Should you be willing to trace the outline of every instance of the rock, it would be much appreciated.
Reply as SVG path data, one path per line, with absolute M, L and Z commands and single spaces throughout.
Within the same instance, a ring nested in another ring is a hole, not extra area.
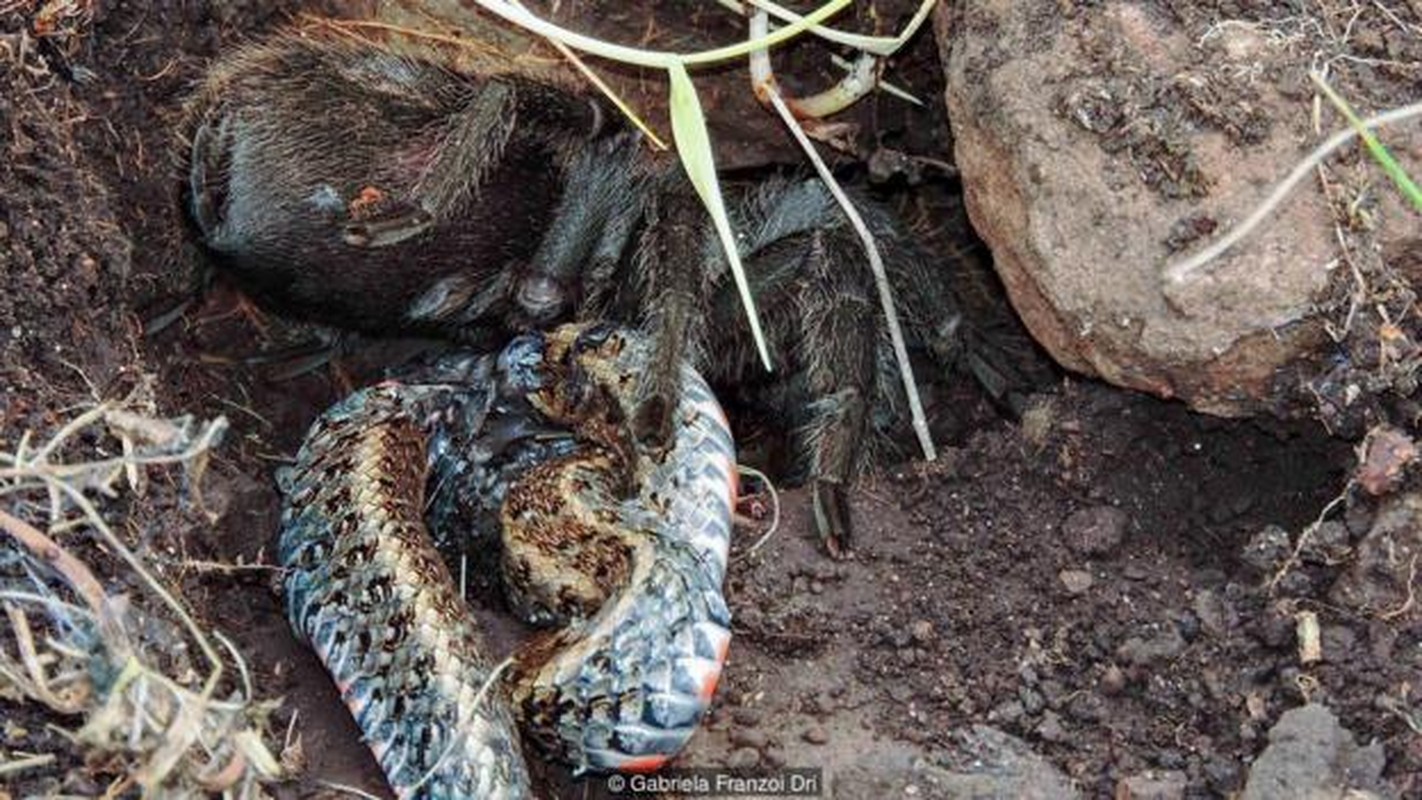
M 1205 588 L 1195 593 L 1192 603 L 1192 608 L 1203 629 L 1211 635 L 1218 637 L 1224 636 L 1238 624 L 1238 616 L 1233 606 L 1217 593 Z
M 760 762 L 761 756 L 757 749 L 749 747 L 743 747 L 735 750 L 726 758 L 725 765 L 731 769 L 748 769 L 756 767 Z
M 930 642 L 934 639 L 935 633 L 934 627 L 931 621 L 924 619 L 919 619 L 910 625 L 909 631 L 912 639 L 919 644 L 925 644 Z
M 1332 520 L 1323 522 L 1312 528 L 1304 541 L 1300 554 L 1303 559 L 1316 563 L 1327 565 L 1342 563 L 1348 559 L 1351 551 L 1350 536 L 1344 523 Z
M 837 704 L 828 692 L 819 692 L 814 695 L 806 699 L 803 706 L 803 710 L 807 713 L 821 716 L 830 714 L 834 712 Z
M 1323 628 L 1321 634 L 1321 654 L 1324 659 L 1332 663 L 1345 664 L 1356 658 L 1357 638 L 1357 634 L 1352 628 L 1341 625 L 1331 625 Z
M 1186 647 L 1186 642 L 1174 624 L 1164 624 L 1160 631 L 1148 638 L 1134 637 L 1129 639 L 1118 648 L 1116 654 L 1117 658 L 1137 666 L 1145 666 L 1158 661 L 1168 661 L 1180 655 Z
M 1416 581 L 1422 578 L 1422 529 L 1422 494 L 1408 493 L 1387 497 L 1374 519 L 1372 526 L 1355 548 L 1356 558 L 1350 567 L 1335 583 L 1330 592 L 1330 598 L 1336 603 L 1369 615 L 1402 607 L 1409 599 L 1409 586 L 1413 594 L 1418 591 Z
M 1025 714 L 1025 708 L 1021 700 L 1009 700 L 998 705 L 988 712 L 988 720 L 995 723 L 1012 726 L 1019 722 Z
M 1082 509 L 1072 513 L 1062 522 L 1061 531 L 1065 544 L 1080 556 L 1096 556 L 1108 554 L 1122 543 L 1130 520 L 1127 514 L 1115 506 L 1101 505 Z
M 1123 691 L 1126 685 L 1126 676 L 1119 666 L 1111 664 L 1105 670 L 1100 681 L 1101 688 L 1104 694 L 1111 696 L 1116 695 Z
M 1188 783 L 1185 773 L 1175 770 L 1159 772 L 1148 772 L 1123 778 L 1118 782 L 1114 795 L 1114 800 L 1183 800 Z
M 1268 525 L 1249 539 L 1241 555 L 1241 559 L 1260 573 L 1271 573 L 1279 567 L 1292 551 L 1292 542 L 1288 532 L 1276 525 Z
M 1061 742 L 1067 739 L 1068 733 L 1059 715 L 1052 711 L 1048 711 L 1043 714 L 1043 719 L 1035 731 L 1044 741 L 1053 742 Z
M 988 246 L 1007 292 L 1030 331 L 1053 357 L 1070 369 L 1161 396 L 1181 398 L 1197 410 L 1231 416 L 1314 407 L 1306 388 L 1312 380 L 1328 404 L 1344 409 L 1365 381 L 1363 358 L 1334 363 L 1324 324 L 1342 319 L 1326 298 L 1337 284 L 1335 220 L 1327 200 L 1315 185 L 1298 188 L 1251 235 L 1186 279 L 1171 278 L 1167 266 L 1247 216 L 1320 139 L 1311 129 L 1312 104 L 1281 80 L 1255 79 L 1259 74 L 1295 74 L 1308 69 L 1307 55 L 1270 46 L 1262 28 L 1211 26 L 1216 16 L 1200 11 L 1157 11 L 1153 6 L 1120 0 L 1089 4 L 1046 5 L 1018 0 L 943 5 L 936 22 L 955 152 L 970 219 Z M 1376 235 L 1383 258 L 1410 268 L 1422 243 L 1422 232 L 1396 192 L 1378 191 L 1384 209 Z M 1397 126 L 1398 150 L 1418 153 L 1422 134 L 1416 125 Z M 1342 170 L 1350 180 L 1376 180 L 1376 166 L 1361 157 Z M 1328 113 L 1328 132 L 1347 127 L 1336 114 Z M 1399 77 L 1396 104 L 1410 92 Z
M 1355 474 L 1355 479 L 1364 490 L 1375 496 L 1391 493 L 1400 483 L 1407 467 L 1418 458 L 1418 449 L 1416 444 L 1404 431 L 1385 425 L 1370 431 L 1364 446 L 1364 455 Z
M 942 769 L 933 769 L 935 787 L 929 796 L 951 798 L 988 797 L 1015 798 L 1019 800 L 1074 800 L 1082 795 L 1071 781 L 1047 761 L 1035 754 L 1027 744 L 1016 738 L 990 727 L 978 725 L 953 735 L 954 746 Z M 844 796 L 871 796 L 850 793 Z
M 1347 796 L 1351 792 L 1371 792 L 1386 793 L 1381 777 L 1386 761 L 1380 742 L 1363 748 L 1357 745 L 1352 734 L 1341 726 L 1330 710 L 1320 704 L 1309 704 L 1284 713 L 1268 734 L 1269 744 L 1254 762 L 1240 800 L 1293 800 L 1297 798 L 1334 798 Z
M 1018 693 L 1023 708 L 1027 714 L 1035 716 L 1043 711 L 1046 706 L 1046 701 L 1042 693 L 1031 688 L 1027 687 L 1022 687 Z
M 1079 595 L 1090 589 L 1094 582 L 1094 578 L 1089 572 L 1082 570 L 1062 570 L 1058 577 L 1066 591 L 1072 595 Z
M 802 733 L 803 740 L 810 744 L 823 745 L 829 741 L 828 735 L 824 728 L 817 726 L 812 726 Z
M 768 743 L 768 736 L 764 731 L 754 728 L 736 728 L 731 730 L 728 738 L 731 744 L 738 747 L 750 747 L 759 750 L 764 748 Z
M 1102 695 L 1090 690 L 1082 690 L 1072 694 L 1066 706 L 1066 712 L 1072 719 L 1085 723 L 1092 724 L 1099 723 L 1109 717 L 1108 706 Z
M 732 719 L 737 725 L 747 727 L 754 727 L 759 725 L 763 719 L 760 711 L 755 709 L 743 707 L 738 707 L 732 713 Z
M 1208 760 L 1204 767 L 1205 777 L 1210 788 L 1220 796 L 1232 796 L 1239 790 L 1240 776 L 1240 767 L 1232 761 L 1222 756 L 1216 756 Z

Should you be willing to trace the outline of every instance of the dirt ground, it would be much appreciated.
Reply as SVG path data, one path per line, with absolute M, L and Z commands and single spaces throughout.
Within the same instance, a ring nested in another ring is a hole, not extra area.
M 715 709 L 678 764 L 824 768 L 835 798 L 966 796 L 953 778 L 993 763 L 1045 797 L 1067 776 L 1086 797 L 1237 795 L 1281 713 L 1309 701 L 1325 703 L 1361 744 L 1379 743 L 1387 759 L 1379 794 L 1422 798 L 1422 743 L 1414 694 L 1422 677 L 1422 613 L 1362 616 L 1330 602 L 1329 589 L 1347 563 L 1310 550 L 1285 570 L 1280 552 L 1259 552 L 1272 525 L 1294 538 L 1341 492 L 1355 464 L 1354 446 L 1307 422 L 1224 421 L 1103 385 L 1057 376 L 1032 397 L 1026 413 L 1009 419 L 971 386 L 938 386 L 932 405 L 942 450 L 938 462 L 887 468 L 854 493 L 857 553 L 847 562 L 831 562 L 816 547 L 806 495 L 785 492 L 781 526 L 761 549 L 748 552 L 760 530 L 741 531 L 728 584 L 736 635 Z M 211 628 L 225 632 L 247 656 L 262 694 L 283 699 L 272 728 L 300 733 L 303 772 L 273 790 L 278 797 L 313 796 L 341 783 L 384 796 L 380 775 L 317 661 L 290 636 L 269 568 L 279 510 L 272 475 L 321 409 L 401 356 L 405 343 L 367 342 L 341 359 L 339 367 L 283 381 L 240 357 L 308 338 L 310 329 L 249 314 L 221 283 L 158 335 L 144 337 L 142 322 L 160 317 L 184 298 L 197 257 L 182 228 L 171 129 L 184 93 L 221 49 L 284 23 L 300 4 L 249 2 L 214 4 L 163 1 L 102 6 L 93 19 L 61 19 L 75 32 L 39 41 L 22 33 L 30 3 L 0 3 L 0 438 L 7 451 L 25 430 L 52 431 L 80 404 L 149 386 L 164 414 L 226 415 L 234 429 L 209 472 L 204 499 L 219 521 L 118 500 L 107 511 L 142 521 L 126 529 Z M 0 752 L 63 752 L 53 764 L 0 777 L 0 798 L 53 794 L 96 796 L 115 778 L 100 758 L 80 762 L 55 729 L 76 726 L 0 693 Z M 931 37 L 910 53 L 907 83 L 933 106 L 916 117 L 880 99 L 860 114 L 864 156 L 882 147 L 948 158 Z M 944 254 L 974 254 L 949 177 L 924 160 L 920 185 L 900 188 L 894 202 L 921 225 Z M 756 145 L 764 120 L 746 118 L 723 146 L 746 168 L 787 159 L 783 145 Z M 1345 548 L 1367 532 L 1376 502 L 1352 493 L 1336 510 Z M 601 780 L 575 781 L 557 767 L 537 769 L 548 796 L 605 796 Z M 1302 665 L 1294 632 L 1300 611 L 1316 612 L 1322 627 L 1323 660 Z M 1158 779 L 1179 792 L 1148 796 L 1140 788 Z

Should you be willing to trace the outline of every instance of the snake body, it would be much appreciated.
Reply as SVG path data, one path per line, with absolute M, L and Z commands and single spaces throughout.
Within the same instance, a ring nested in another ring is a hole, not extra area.
M 403 797 L 453 798 L 524 797 L 531 791 L 516 724 L 538 749 L 583 770 L 656 770 L 682 748 L 698 724 L 716 687 L 729 640 L 730 614 L 722 596 L 734 495 L 734 450 L 724 416 L 701 376 L 686 367 L 672 441 L 657 449 L 635 441 L 627 425 L 648 351 L 645 341 L 627 331 L 569 326 L 551 333 L 521 336 L 500 355 L 497 376 L 466 382 L 390 382 L 355 393 L 315 421 L 292 467 L 281 479 L 285 500 L 280 544 L 291 624 L 322 659 L 396 793 Z M 491 681 L 490 655 L 425 521 L 447 524 L 458 514 L 425 512 L 428 477 L 499 489 L 503 575 L 512 608 L 529 620 L 564 626 L 535 638 L 515 652 L 501 680 Z M 569 430 L 576 445 L 523 457 L 516 477 L 470 464 L 485 430 L 505 429 L 531 408 L 547 423 Z M 528 402 L 508 412 L 499 400 L 511 395 Z

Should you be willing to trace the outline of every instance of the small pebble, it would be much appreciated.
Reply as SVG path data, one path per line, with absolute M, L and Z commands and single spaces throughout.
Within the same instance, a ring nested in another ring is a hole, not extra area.
M 1036 730 L 1038 736 L 1048 742 L 1061 742 L 1067 738 L 1067 732 L 1056 712 L 1048 711 L 1043 716 L 1043 720 Z
M 809 743 L 819 745 L 827 743 L 829 738 L 825 730 L 819 726 L 812 726 L 805 731 L 802 736 L 803 740 Z
M 754 748 L 758 750 L 764 748 L 768 743 L 768 736 L 764 731 L 754 728 L 735 728 L 730 732 L 729 739 L 732 745 Z
M 835 709 L 835 704 L 833 699 L 828 692 L 820 692 L 806 700 L 804 706 L 804 710 L 808 713 L 818 715 L 832 714 Z
M 1260 572 L 1272 572 L 1292 552 L 1291 535 L 1280 526 L 1270 525 L 1251 537 L 1240 556 L 1243 561 Z
M 1186 642 L 1175 624 L 1167 622 L 1161 630 L 1148 638 L 1131 637 L 1116 650 L 1116 657 L 1137 666 L 1144 666 L 1152 663 L 1168 661 L 1180 655 L 1186 647 Z
M 1023 703 L 1017 700 L 1012 700 L 1000 704 L 988 712 L 988 721 L 1004 725 L 1012 725 L 1021 720 L 1025 713 L 1025 709 Z
M 1118 547 L 1124 539 L 1130 521 L 1128 515 L 1120 509 L 1110 505 L 1099 505 L 1074 511 L 1061 524 L 1061 532 L 1067 546 L 1080 555 L 1091 556 L 1106 555 Z
M 1187 779 L 1183 772 L 1172 770 L 1151 772 L 1125 777 L 1119 783 L 1115 794 L 1116 798 L 1129 798 L 1129 800 L 1183 800 L 1187 786 Z
M 1041 693 L 1033 689 L 1024 687 L 1018 693 L 1024 709 L 1028 714 L 1034 716 L 1042 712 L 1046 706 L 1045 699 Z
M 1103 675 L 1101 681 L 1101 688 L 1103 692 L 1108 695 L 1115 695 L 1123 691 L 1126 685 L 1126 677 L 1123 671 L 1117 665 L 1113 664 L 1108 666 Z
M 730 754 L 726 761 L 726 766 L 732 769 L 747 769 L 752 768 L 758 765 L 761 759 L 760 752 L 754 748 L 744 747 L 735 750 Z
M 1220 595 L 1208 589 L 1197 591 L 1192 602 L 1192 610 L 1206 632 L 1214 636 L 1224 636 L 1238 623 L 1237 615 Z
M 763 719 L 761 713 L 757 710 L 749 708 L 736 708 L 731 715 L 736 724 L 747 727 L 754 727 L 759 725 Z
M 1230 796 L 1236 793 L 1241 783 L 1241 773 L 1240 768 L 1237 764 L 1222 756 L 1216 756 L 1207 761 L 1204 768 L 1206 778 L 1211 789 L 1223 796 Z
M 934 627 L 931 621 L 924 619 L 918 619 L 910 625 L 910 635 L 914 641 L 923 644 L 930 642 L 933 638 L 935 633 Z
M 1082 570 L 1062 570 L 1059 574 L 1059 579 L 1069 594 L 1078 595 L 1090 589 L 1094 582 L 1094 578 L 1089 572 Z

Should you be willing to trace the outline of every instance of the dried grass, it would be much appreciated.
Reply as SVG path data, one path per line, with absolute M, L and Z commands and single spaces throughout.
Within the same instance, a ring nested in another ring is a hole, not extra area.
M 0 607 L 0 696 L 23 698 L 61 715 L 79 715 L 83 725 L 63 734 L 86 763 L 101 763 L 120 776 L 107 794 L 138 788 L 145 797 L 266 797 L 261 785 L 279 777 L 283 770 L 268 745 L 267 721 L 277 703 L 257 700 L 243 658 L 229 641 L 202 627 L 110 526 L 97 505 L 101 499 L 146 492 L 150 470 L 165 469 L 179 474 L 184 497 L 202 509 L 199 485 L 209 455 L 227 426 L 222 417 L 199 425 L 190 419 L 161 419 L 129 400 L 123 403 L 101 403 L 75 416 L 42 445 L 34 447 L 30 433 L 0 455 Z M 45 767 L 57 760 L 52 753 L 0 758 L 0 775 Z M 140 586 L 143 591 L 132 596 L 107 588 L 86 560 L 102 554 L 117 584 Z M 196 669 L 187 654 L 200 653 L 206 669 Z M 234 666 L 237 679 L 225 677 Z

